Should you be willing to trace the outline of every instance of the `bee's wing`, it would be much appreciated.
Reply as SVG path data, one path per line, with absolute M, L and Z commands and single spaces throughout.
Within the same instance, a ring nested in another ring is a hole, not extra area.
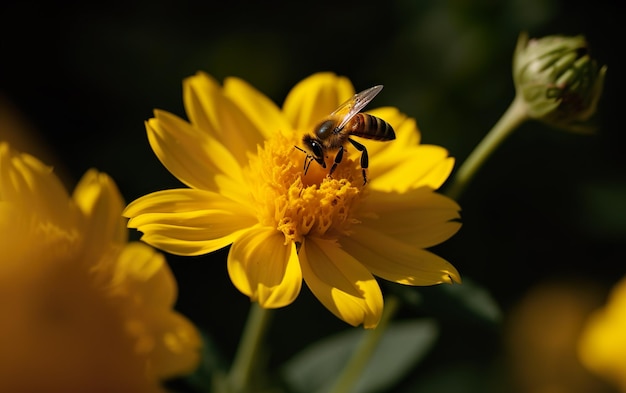
M 356 94 L 337 108 L 330 116 L 333 117 L 339 117 L 341 119 L 337 128 L 340 129 L 346 125 L 348 121 L 363 109 L 382 89 L 384 85 L 377 85 Z

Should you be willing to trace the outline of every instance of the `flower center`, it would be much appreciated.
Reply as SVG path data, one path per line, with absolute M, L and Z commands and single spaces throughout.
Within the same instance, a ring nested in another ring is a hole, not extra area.
M 332 178 L 327 176 L 329 169 L 333 162 L 335 152 L 328 152 L 326 159 L 326 169 L 313 160 L 305 176 L 304 171 L 305 154 L 294 147 L 297 143 L 292 139 L 279 135 L 258 148 L 258 154 L 250 158 L 249 177 L 253 197 L 257 204 L 258 219 L 261 224 L 274 227 L 283 233 L 287 242 L 292 241 L 299 243 L 307 236 L 333 238 L 347 234 L 350 226 L 357 221 L 353 216 L 354 208 L 362 197 L 364 191 L 361 170 L 357 163 L 345 154 L 342 161 L 333 173 Z

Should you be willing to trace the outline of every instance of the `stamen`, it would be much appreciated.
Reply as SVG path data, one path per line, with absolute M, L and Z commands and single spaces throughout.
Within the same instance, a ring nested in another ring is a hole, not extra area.
M 360 201 L 363 187 L 360 168 L 357 163 L 347 157 L 338 165 L 331 179 L 321 165 L 310 167 L 315 158 L 283 136 L 279 136 L 266 142 L 264 146 L 258 149 L 258 154 L 250 159 L 249 178 L 254 199 L 257 203 L 259 220 L 264 225 L 272 226 L 283 233 L 287 241 L 302 242 L 305 237 L 310 235 L 327 238 L 332 238 L 347 233 L 351 224 L 356 221 L 353 216 L 354 208 Z M 301 163 L 302 157 L 299 152 L 306 153 L 304 167 Z

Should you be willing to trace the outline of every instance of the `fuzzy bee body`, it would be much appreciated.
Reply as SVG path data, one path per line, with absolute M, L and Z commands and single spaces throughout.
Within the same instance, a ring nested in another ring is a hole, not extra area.
M 342 160 L 345 146 L 348 142 L 361 152 L 361 158 L 360 162 L 363 175 L 364 185 L 367 181 L 366 172 L 369 162 L 367 150 L 365 146 L 350 137 L 355 136 L 367 139 L 382 141 L 389 141 L 395 139 L 395 133 L 391 125 L 382 119 L 369 114 L 359 112 L 382 90 L 383 85 L 378 85 L 356 94 L 350 99 L 341 105 L 324 120 L 315 127 L 312 133 L 304 135 L 303 142 L 305 149 L 297 148 L 307 154 L 304 164 L 305 175 L 312 161 L 315 161 L 324 168 L 326 168 L 325 158 L 330 151 L 337 151 L 328 175 L 331 176 L 337 166 Z

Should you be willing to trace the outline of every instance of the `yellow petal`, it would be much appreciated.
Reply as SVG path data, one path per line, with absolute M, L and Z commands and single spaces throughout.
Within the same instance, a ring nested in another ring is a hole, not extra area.
M 378 154 L 370 159 L 370 187 L 377 190 L 404 192 L 409 189 L 425 186 L 435 189 L 439 188 L 445 181 L 451 172 L 454 165 L 454 159 L 448 156 L 448 152 L 439 146 L 429 145 L 420 145 L 399 148 L 386 152 L 395 154 Z
M 1 142 L 0 147 L 0 200 L 10 202 L 40 222 L 46 222 L 58 227 L 69 228 L 74 221 L 75 216 L 69 203 L 69 196 L 64 186 L 53 172 L 52 168 L 45 165 L 33 156 L 23 153 L 19 153 L 11 149 L 7 143 Z
M 136 228 L 143 233 L 141 240 L 157 248 L 173 254 L 186 256 L 203 255 L 223 248 L 231 244 L 239 235 L 239 234 L 250 226 L 242 225 L 240 221 L 232 222 L 227 222 L 223 221 L 225 216 L 215 214 L 208 217 L 220 222 L 216 225 L 207 225 L 206 228 L 187 225 L 179 225 L 155 223 L 148 223 Z M 155 216 L 151 214 L 146 218 L 158 220 L 162 216 Z
M 171 310 L 157 310 L 157 312 L 145 316 L 151 327 L 151 338 L 155 344 L 150 354 L 150 360 L 146 371 L 149 377 L 153 377 L 159 380 L 163 380 L 174 377 L 181 376 L 191 373 L 198 367 L 200 360 L 200 351 L 202 343 L 200 335 L 194 325 L 185 317 L 179 313 Z
M 439 244 L 453 236 L 460 228 L 460 208 L 454 200 L 432 191 L 429 187 L 420 187 L 403 193 L 371 191 L 364 203 L 363 209 L 366 213 L 362 219 L 363 225 L 378 229 L 382 232 L 401 241 L 419 248 L 427 248 Z
M 226 79 L 224 83 L 224 94 L 232 100 L 245 114 L 250 120 L 261 132 L 265 139 L 269 139 L 278 132 L 283 132 L 287 133 L 291 132 L 291 125 L 278 106 L 267 97 L 242 79 L 232 77 Z
M 302 130 L 310 130 L 325 117 L 331 114 L 341 104 L 354 95 L 354 89 L 349 79 L 327 72 L 313 74 L 296 84 L 288 94 L 283 106 L 283 111 L 294 128 Z
M 622 277 L 611 290 L 605 305 L 589 314 L 584 324 L 579 338 L 577 351 L 579 359 L 584 366 L 595 374 L 620 387 L 622 393 L 626 385 L 626 362 L 624 362 L 624 356 L 626 349 L 626 315 L 624 311 L 626 307 L 626 277 Z
M 248 163 L 248 153 L 255 153 L 258 145 L 264 141 L 263 133 L 230 98 L 225 96 L 221 88 L 216 87 L 214 80 L 202 72 L 193 77 L 187 78 L 184 82 L 184 99 L 186 109 L 193 125 L 209 134 L 224 144 L 242 167 Z
M 149 378 L 162 379 L 176 376 L 193 371 L 199 363 L 200 336 L 193 324 L 186 318 L 172 309 L 177 297 L 176 281 L 163 256 L 147 245 L 137 242 L 132 242 L 125 247 L 119 257 L 113 275 L 111 285 L 111 294 L 121 296 L 128 296 L 125 304 L 127 332 L 135 337 L 135 353 L 149 356 L 149 361 L 146 372 Z
M 172 273 L 166 263 L 164 256 L 150 247 L 140 242 L 129 242 L 122 250 L 117 260 L 111 281 L 112 291 L 128 294 L 132 294 L 131 298 L 137 306 L 169 308 L 173 306 L 177 296 L 176 282 Z
M 201 231 L 197 229 L 184 228 L 154 224 L 145 229 L 149 232 L 141 236 L 141 240 L 154 247 L 175 255 L 190 256 L 204 255 L 221 249 L 233 243 L 244 230 L 240 230 L 223 234 L 220 233 L 221 237 L 216 236 L 212 239 L 204 239 L 205 233 L 201 233 L 195 238 L 202 238 L 197 240 L 193 239 L 194 232 Z
M 32 222 L 32 218 L 28 212 L 20 211 L 14 204 L 0 200 L 0 250 L 2 250 L 2 254 L 0 266 L 0 278 L 5 277 L 12 277 L 5 272 L 13 268 L 20 270 L 24 269 L 23 261 L 30 258 L 29 251 L 33 249 L 33 244 L 42 243 L 41 238 L 41 234 L 34 231 L 31 226 Z
M 390 119 L 390 123 L 394 129 L 396 134 L 396 139 L 392 142 L 381 144 L 387 154 L 395 154 L 394 149 L 398 149 L 402 150 L 407 147 L 415 147 L 419 145 L 421 136 L 415 119 L 408 117 L 402 113 L 393 115 L 384 113 L 380 116 L 388 116 Z M 390 112 L 390 110 L 383 108 L 386 112 Z
M 212 112 L 214 109 L 213 97 L 220 95 L 221 88 L 218 82 L 209 75 L 203 72 L 197 72 L 196 75 L 184 79 L 183 84 L 183 99 L 186 112 L 191 123 L 197 128 L 202 130 L 211 135 L 215 134 L 215 123 Z
M 376 280 L 364 266 L 351 255 L 343 250 L 333 241 L 312 238 L 308 238 L 300 250 L 300 260 L 305 281 L 312 292 L 326 308 L 339 318 L 353 326 L 363 324 L 365 328 L 374 328 L 378 323 L 382 314 L 383 302 L 382 294 Z
M 124 211 L 124 215 L 131 218 L 128 223 L 128 227 L 135 228 L 144 233 L 142 240 L 156 247 L 177 255 L 199 255 L 217 250 L 233 242 L 242 230 L 249 228 L 257 223 L 256 217 L 251 214 L 250 208 L 216 193 L 191 189 L 176 189 L 161 191 L 144 196 L 131 203 Z
M 116 185 L 109 176 L 92 168 L 84 174 L 74 190 L 73 199 L 85 217 L 86 223 L 83 233 L 85 238 L 86 255 L 98 258 L 106 252 L 111 243 L 120 245 L 126 242 L 128 235 L 125 223 L 121 215 L 124 204 L 122 197 Z
M 243 184 L 241 167 L 235 158 L 224 145 L 203 131 L 193 127 L 183 120 L 167 112 L 155 111 L 155 118 L 149 120 L 146 124 L 146 128 L 150 145 L 159 159 L 170 172 L 189 187 L 206 190 L 217 191 L 219 187 L 216 179 L 220 176 L 228 176 L 239 183 Z
M 295 245 L 292 241 L 286 244 L 284 235 L 273 228 L 263 227 L 252 229 L 243 234 L 234 242 L 228 255 L 228 270 L 231 280 L 238 290 L 250 297 L 252 301 L 258 301 L 261 307 L 268 308 L 277 308 L 291 304 L 300 292 L 302 281 L 302 276 Z
M 197 211 L 180 213 L 149 213 L 143 214 L 129 220 L 129 227 L 135 227 L 146 235 L 161 234 L 181 241 L 200 242 L 207 240 L 216 240 L 234 233 L 241 229 L 245 229 L 255 224 L 256 221 L 248 217 L 239 217 L 230 212 L 222 210 L 201 210 Z
M 355 225 L 351 236 L 341 238 L 341 245 L 346 251 L 358 259 L 375 275 L 390 281 L 408 285 L 421 286 L 457 282 L 461 281 L 458 271 L 447 261 L 429 252 L 414 246 L 404 243 L 373 228 L 362 225 Z
M 158 191 L 142 196 L 128 205 L 122 213 L 125 217 L 133 218 L 141 214 L 150 213 L 178 213 L 193 212 L 199 210 L 221 210 L 228 211 L 236 215 L 253 217 L 256 213 L 248 200 L 244 205 L 221 194 L 209 191 L 182 188 Z

